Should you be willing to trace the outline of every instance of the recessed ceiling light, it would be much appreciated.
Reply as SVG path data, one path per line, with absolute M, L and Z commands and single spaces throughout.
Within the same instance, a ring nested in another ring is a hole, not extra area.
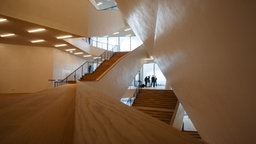
M 8 20 L 4 18 L 0 18 L 0 22 L 4 22 Z
M 149 57 L 151 58 L 146 58 L 144 59 L 145 61 L 150 60 L 154 60 L 154 57 L 152 56 Z
M 32 33 L 45 31 L 47 29 L 43 28 L 39 28 L 35 29 L 27 30 L 27 32 Z
M 115 33 L 112 34 L 115 35 L 119 34 L 119 32 L 115 32 Z
M 101 2 L 97 3 L 97 6 L 99 6 L 103 4 L 104 3 Z
M 66 44 L 58 44 L 54 45 L 54 47 L 63 47 L 68 45 Z
M 95 57 L 92 59 L 100 59 L 102 57 Z
M 133 34 L 128 34 L 124 36 L 129 37 Z
M 72 37 L 72 35 L 65 35 L 56 37 L 58 39 L 63 39 Z
M 8 37 L 15 36 L 15 34 L 13 33 L 7 33 L 5 34 L 1 34 L 0 37 Z
M 85 53 L 82 52 L 78 52 L 74 53 L 76 55 L 80 55 Z
M 67 49 L 64 51 L 75 51 L 77 49 Z
M 123 31 L 130 31 L 131 29 L 132 28 L 128 28 Z
M 32 43 L 38 43 L 46 41 L 42 39 L 37 39 L 39 40 L 35 40 L 29 41 Z
M 85 55 L 82 57 L 91 57 L 93 55 Z

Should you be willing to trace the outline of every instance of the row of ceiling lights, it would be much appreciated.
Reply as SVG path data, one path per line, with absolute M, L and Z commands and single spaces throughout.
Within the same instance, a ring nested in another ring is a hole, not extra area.
M 38 28 L 36 29 L 32 29 L 26 31 L 29 33 L 33 33 L 42 32 L 46 30 L 45 28 Z M 11 37 L 17 35 L 14 33 L 3 33 L 5 34 L 0 34 L 0 37 Z M 60 39 L 70 38 L 73 36 L 71 35 L 61 35 L 63 36 L 58 36 L 55 38 Z M 36 43 L 45 42 L 45 40 L 43 39 L 38 39 L 34 40 L 29 41 L 32 43 Z M 57 44 L 53 46 L 57 47 L 68 46 L 66 45 L 68 44 Z M 0 18 L 0 22 L 2 23 L 3 22 L 7 22 L 8 20 L 4 18 Z
M 26 31 L 29 33 L 34 33 L 46 31 L 46 29 L 44 28 L 38 28 L 36 29 L 32 29 Z M 64 50 L 70 53 L 73 53 L 75 55 L 81 55 L 85 53 L 81 52 L 73 52 L 77 50 L 74 48 L 71 49 L 68 49 Z M 5 34 L 0 34 L 0 37 L 4 38 L 5 37 L 11 37 L 17 35 L 14 33 L 3 33 Z M 58 36 L 55 38 L 60 39 L 64 39 L 74 37 L 71 35 L 61 35 L 63 36 Z M 29 41 L 32 43 L 36 43 L 45 42 L 45 40 L 43 39 L 38 39 L 34 40 Z M 55 44 L 54 47 L 63 47 L 67 46 L 67 44 L 63 44 L 65 43 L 61 44 Z M 9 21 L 5 18 L 0 18 L 0 23 L 5 22 Z M 92 55 L 85 55 L 82 57 L 89 57 Z

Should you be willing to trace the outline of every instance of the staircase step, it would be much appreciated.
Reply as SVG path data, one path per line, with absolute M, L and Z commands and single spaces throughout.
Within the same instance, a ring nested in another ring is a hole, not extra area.
M 110 70 L 112 66 L 116 64 L 118 60 L 120 60 L 123 56 L 127 54 L 129 52 L 117 52 L 108 60 L 103 61 L 100 65 L 93 73 L 86 74 L 79 80 L 82 81 L 95 81 L 100 79 L 106 72 Z
M 176 105 L 178 101 L 178 100 L 172 90 L 155 90 L 141 89 L 133 104 L 134 108 L 135 108 L 155 118 L 168 124 L 170 124 Z
M 197 131 L 181 131 L 184 133 L 198 139 L 201 139 L 201 137 Z

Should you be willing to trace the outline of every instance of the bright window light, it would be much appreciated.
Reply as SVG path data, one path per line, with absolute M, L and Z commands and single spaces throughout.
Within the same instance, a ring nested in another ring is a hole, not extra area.
M 58 44 L 54 45 L 54 47 L 64 47 L 68 45 L 66 44 Z
M 58 39 L 62 39 L 74 37 L 71 35 L 65 35 L 56 37 Z
M 8 37 L 15 36 L 15 34 L 13 33 L 8 33 L 0 35 L 0 37 Z
M 4 22 L 8 20 L 4 18 L 0 18 L 0 22 Z
M 40 39 L 36 40 L 32 40 L 31 43 L 37 43 L 44 42 L 46 40 Z
M 27 32 L 32 33 L 41 32 L 47 30 L 44 28 L 39 28 L 35 29 L 27 30 Z

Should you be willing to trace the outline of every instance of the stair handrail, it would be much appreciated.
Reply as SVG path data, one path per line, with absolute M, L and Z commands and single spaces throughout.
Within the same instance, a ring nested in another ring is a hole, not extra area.
M 129 97 L 126 103 L 128 104 L 126 105 L 132 106 L 132 105 L 134 101 L 138 95 L 141 89 L 141 82 L 142 81 L 138 80 L 138 85 L 137 85 L 134 93 L 133 96 Z
M 126 102 L 126 105 L 132 106 L 134 101 L 140 92 L 142 85 L 142 83 L 140 75 L 140 71 L 137 73 L 139 77 L 138 76 L 138 80 L 136 80 L 136 76 L 135 75 L 133 82 L 135 83 L 133 84 L 136 88 L 135 89 L 135 91 L 131 97 L 130 96 Z
M 64 84 L 67 84 L 69 81 L 69 79 L 71 79 L 70 81 L 77 81 L 77 80 L 81 79 L 84 74 L 86 74 L 86 71 L 88 72 L 87 73 L 91 73 L 95 71 L 100 65 L 104 60 L 108 60 L 112 57 L 114 53 L 120 51 L 120 47 L 117 45 L 111 45 L 113 46 L 110 50 L 106 50 L 99 56 L 94 58 L 93 61 L 87 61 L 85 62 L 71 73 L 63 79 L 61 80 L 51 80 L 54 84 L 53 83 L 54 87 L 57 87 Z M 95 63 L 96 65 L 95 70 L 93 67 L 90 71 L 89 68 L 90 64 L 91 66 L 94 65 Z M 80 70 L 81 68 L 81 73 L 76 73 Z M 107 44 L 110 45 L 112 44 Z M 86 69 L 84 68 L 87 68 L 87 70 Z M 87 63 L 87 67 L 86 66 Z

